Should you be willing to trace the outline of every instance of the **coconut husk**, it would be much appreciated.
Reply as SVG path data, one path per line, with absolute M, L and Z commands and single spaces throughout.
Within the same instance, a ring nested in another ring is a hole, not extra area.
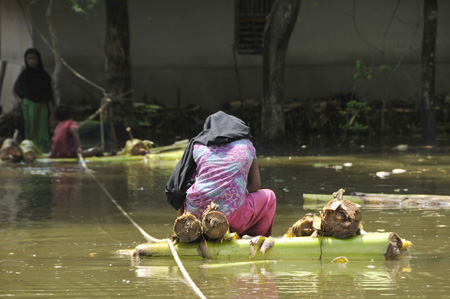
M 342 199 L 342 194 L 345 190 L 341 189 L 337 192 L 333 193 L 335 199 L 329 202 L 322 210 L 322 227 L 323 235 L 328 236 L 332 236 L 338 238 L 346 238 L 350 236 L 356 235 L 361 224 L 362 216 L 359 205 L 347 200 Z
M 21 149 L 17 143 L 13 138 L 6 138 L 1 147 L 1 154 L 0 152 L 1 160 L 3 161 L 18 162 L 22 161 L 23 157 L 23 154 Z
M 309 213 L 304 216 L 304 217 L 300 219 L 291 226 L 288 230 L 285 235 L 287 237 L 311 236 L 312 235 L 314 231 L 313 224 L 313 218 L 314 220 L 313 214 Z
M 386 260 L 392 260 L 397 259 L 403 245 L 403 242 L 399 235 L 395 233 L 391 233 L 389 237 L 389 244 L 387 249 L 385 255 Z
M 201 238 L 202 234 L 202 226 L 200 221 L 193 215 L 189 213 L 186 213 L 176 219 L 174 225 L 173 229 L 176 236 L 180 241 L 188 243 L 197 241 Z
M 24 162 L 29 163 L 34 162 L 36 159 L 38 154 L 42 154 L 41 150 L 36 146 L 34 142 L 28 139 L 24 139 L 19 145 L 21 149 L 23 154 L 23 158 Z
M 127 141 L 126 142 L 125 147 L 123 152 L 126 154 L 135 155 L 144 155 L 150 152 L 150 148 L 153 146 L 153 142 L 148 140 L 132 139 Z
M 202 226 L 204 234 L 211 240 L 222 239 L 229 230 L 229 224 L 227 219 L 225 215 L 216 209 L 220 208 L 216 203 L 211 203 L 206 210 L 202 213 Z
M 24 162 L 29 163 L 31 163 L 35 161 L 37 157 L 35 152 L 33 151 L 26 151 L 28 152 L 23 152 L 23 158 Z

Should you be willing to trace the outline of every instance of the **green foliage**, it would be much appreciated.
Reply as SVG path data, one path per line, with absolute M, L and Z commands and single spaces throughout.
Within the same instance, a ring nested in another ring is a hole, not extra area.
M 391 66 L 389 65 L 384 64 L 380 66 L 379 69 L 380 71 L 387 70 L 391 70 Z
M 372 79 L 373 72 L 372 68 L 366 65 L 365 64 L 362 60 L 356 60 L 355 71 L 354 78 L 357 79 L 361 80 L 365 79 L 369 80 Z M 387 70 L 391 70 L 391 66 L 386 64 L 382 64 L 384 65 L 379 66 L 378 70 L 380 71 Z
M 356 60 L 355 71 L 354 78 L 357 79 L 362 80 L 366 79 L 369 80 L 372 78 L 372 74 L 373 72 L 371 68 L 365 65 L 363 61 L 361 60 Z
M 94 10 L 98 4 L 100 2 L 97 0 L 68 0 L 71 4 L 71 9 L 78 13 L 84 14 L 88 16 L 92 15 Z
M 371 109 L 366 102 L 361 102 L 354 100 L 352 100 L 348 102 L 347 101 L 345 110 L 341 111 L 340 113 L 347 118 L 348 122 L 344 125 L 340 125 L 341 128 L 345 130 L 356 131 L 366 131 L 369 127 L 358 122 L 361 117 L 365 117 L 366 115 Z
M 356 100 L 352 100 L 348 102 L 347 101 L 345 111 L 343 111 L 344 114 L 349 113 L 354 114 L 358 114 L 361 112 L 369 112 L 371 109 L 372 108 L 368 106 L 366 102 L 360 102 Z
M 99 4 L 99 0 L 67 0 L 70 4 L 70 8 L 74 11 L 78 13 L 80 13 L 90 17 L 91 16 L 95 15 L 94 10 L 98 5 Z M 30 0 L 29 4 L 34 4 L 38 2 L 38 0 Z

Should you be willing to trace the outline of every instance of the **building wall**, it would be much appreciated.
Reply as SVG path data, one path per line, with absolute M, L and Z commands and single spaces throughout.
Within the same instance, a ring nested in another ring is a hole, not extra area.
M 23 64 L 24 60 L 23 56 L 24 52 L 20 49 L 26 49 L 32 45 L 32 39 L 28 29 L 27 25 L 23 16 L 23 12 L 17 0 L 16 1 L 0 0 L 0 55 L 1 59 L 6 60 L 10 62 Z M 28 1 L 21 1 L 25 7 Z
M 362 97 L 365 93 L 364 83 L 353 78 L 356 60 L 361 59 L 368 65 L 373 66 L 373 76 L 368 85 L 368 99 L 404 99 L 417 102 L 420 94 L 420 59 L 423 15 L 421 1 L 362 0 L 358 1 L 348 0 L 304 0 L 301 5 L 299 18 L 290 41 L 286 65 L 286 85 L 285 100 L 324 97 L 339 93 L 349 93 L 354 90 Z M 227 102 L 239 100 L 238 79 L 242 88 L 242 97 L 260 99 L 262 95 L 262 55 L 237 55 L 238 78 L 233 57 L 232 46 L 234 42 L 234 1 L 212 0 L 172 1 L 140 0 L 129 0 L 133 96 L 136 100 L 155 99 L 164 105 L 175 105 L 177 100 L 177 88 L 181 89 L 181 103 L 198 104 L 208 108 L 218 109 Z M 103 49 L 106 29 L 103 0 L 96 11 L 96 17 L 90 18 L 75 13 L 62 1 L 57 1 L 53 9 L 54 22 L 57 30 L 61 55 L 75 69 L 97 84 L 106 87 Z M 447 17 L 450 7 L 450 2 L 440 0 L 438 19 L 436 93 L 449 93 L 450 65 L 450 21 Z M 83 99 L 96 103 L 101 96 L 100 92 L 77 78 L 65 69 L 61 78 L 63 101 L 78 101 Z M 37 1 L 31 8 L 34 26 L 48 35 L 45 20 L 46 1 Z M 53 59 L 49 50 L 35 34 L 34 43 L 41 50 L 47 70 L 52 71 Z M 381 64 L 391 65 L 391 71 L 378 71 Z

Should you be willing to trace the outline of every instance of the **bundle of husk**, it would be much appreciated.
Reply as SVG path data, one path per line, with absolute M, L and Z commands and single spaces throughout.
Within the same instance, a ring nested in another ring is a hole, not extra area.
M 385 258 L 388 260 L 395 260 L 404 248 L 405 246 L 409 246 L 413 244 L 412 243 L 408 241 L 404 240 L 403 241 L 397 233 L 392 233 L 389 237 L 389 244 L 387 249 L 385 253 Z M 404 244 L 404 242 L 405 242 L 410 244 Z
M 0 157 L 1 155 L 1 160 L 5 161 L 18 162 L 22 161 L 23 157 L 23 153 L 16 140 L 18 135 L 18 130 L 16 130 L 13 138 L 9 138 L 5 139 L 2 145 L 0 151 L 1 149 Z
M 151 141 L 147 140 L 134 139 L 130 139 L 132 140 L 127 140 L 124 148 L 123 151 L 124 154 L 135 155 L 144 155 L 150 152 L 150 148 L 155 144 Z
M 291 226 L 288 230 L 284 236 L 287 237 L 311 236 L 314 232 L 313 223 L 314 216 L 310 213 L 309 213 L 304 216 L 304 217 L 300 219 Z
M 342 195 L 345 190 L 341 189 L 333 194 L 334 199 L 325 206 L 322 211 L 322 227 L 323 235 L 328 236 L 332 236 L 338 238 L 346 238 L 357 234 L 357 232 L 361 225 L 362 216 L 359 205 L 347 200 L 344 200 Z
M 37 147 L 33 141 L 26 139 L 25 138 L 19 145 L 22 151 L 23 157 L 24 162 L 31 163 L 29 162 L 34 162 L 39 154 L 42 154 L 41 150 Z
M 229 224 L 225 215 L 217 210 L 220 206 L 214 203 L 211 203 L 206 210 L 202 213 L 202 225 L 203 231 L 210 240 L 222 239 L 226 234 L 229 230 Z
M 187 212 L 186 212 L 181 216 L 177 217 L 175 221 L 173 229 L 175 235 L 180 241 L 188 243 L 190 242 L 194 242 L 198 240 L 202 237 L 202 227 L 201 223 L 197 218 L 197 217 Z

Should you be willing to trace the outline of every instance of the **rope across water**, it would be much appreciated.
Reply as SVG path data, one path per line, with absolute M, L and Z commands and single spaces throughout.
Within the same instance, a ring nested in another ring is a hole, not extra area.
M 172 242 L 169 238 L 163 239 L 159 239 L 155 238 L 150 235 L 136 223 L 132 217 L 122 208 L 112 196 L 94 174 L 94 171 L 88 168 L 82 156 L 79 155 L 81 165 L 87 174 L 89 174 L 99 185 L 112 202 L 127 219 L 138 229 L 148 242 L 156 243 L 163 242 L 167 243 L 174 258 L 180 270 L 190 286 L 200 298 L 206 298 L 201 291 L 196 285 L 193 281 L 184 267 L 180 259 Z

